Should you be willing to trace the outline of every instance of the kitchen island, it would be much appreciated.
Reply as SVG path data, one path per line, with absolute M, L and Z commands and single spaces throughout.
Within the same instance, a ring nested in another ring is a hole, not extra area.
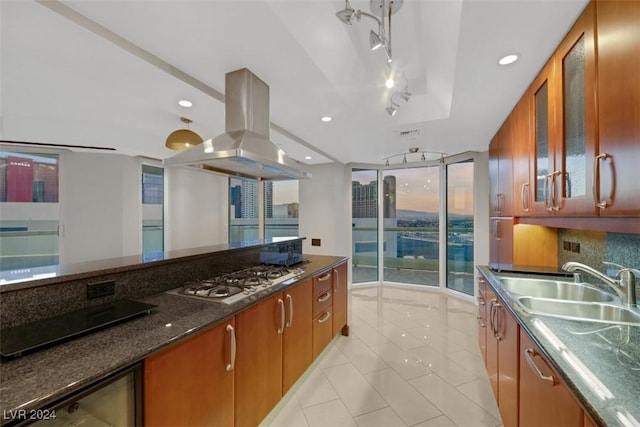
M 590 419 L 599 425 L 616 426 L 631 426 L 640 425 L 640 387 L 640 324 L 616 324 L 591 321 L 580 321 L 527 313 L 518 303 L 514 295 L 506 290 L 500 277 L 541 277 L 532 274 L 498 273 L 480 265 L 478 270 L 499 299 L 500 303 L 517 322 L 521 329 L 533 343 L 566 385 Z M 522 374 L 530 367 L 520 362 L 520 391 L 522 395 Z M 520 418 L 520 425 L 523 421 L 522 399 L 521 395 Z M 520 343 L 520 353 L 524 352 L 522 343 L 527 340 L 522 339 Z M 550 393 L 550 389 L 547 385 L 542 393 Z M 550 408 L 538 408 L 539 411 L 546 411 Z M 548 378 L 547 383 L 554 384 Z
M 4 415 L 2 425 L 13 422 L 7 414 L 17 414 L 19 409 L 28 411 L 44 407 L 67 395 L 80 391 L 91 385 L 108 377 L 112 374 L 143 360 L 148 356 L 176 343 L 196 335 L 204 329 L 214 326 L 283 290 L 346 261 L 345 257 L 323 256 L 305 256 L 305 262 L 296 266 L 305 270 L 295 281 L 262 290 L 232 305 L 183 297 L 160 292 L 139 300 L 157 306 L 150 314 L 15 359 L 3 360 L 0 366 L 0 410 Z

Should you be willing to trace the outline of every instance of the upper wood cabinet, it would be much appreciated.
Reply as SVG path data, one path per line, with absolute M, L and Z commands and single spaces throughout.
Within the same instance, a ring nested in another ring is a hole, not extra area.
M 513 264 L 513 234 L 515 221 L 513 217 L 495 217 L 490 219 L 490 232 L 489 249 L 490 247 L 489 260 L 491 265 L 509 264 Z
M 597 176 L 594 201 L 598 203 L 600 216 L 640 216 L 640 183 L 636 176 L 640 157 L 640 77 L 640 1 L 607 1 L 599 0 L 596 4 L 597 14 L 597 38 L 598 108 L 599 148 L 594 168 Z
M 144 363 L 144 425 L 155 427 L 164 426 L 171 427 L 180 425 L 199 426 L 232 426 L 234 418 L 234 367 L 233 362 L 234 318 L 147 358 Z
M 509 117 L 510 127 L 512 154 L 513 186 L 512 192 L 513 196 L 513 216 L 528 216 L 532 214 L 532 204 L 533 186 L 531 180 L 531 168 L 532 158 L 531 154 L 534 150 L 532 142 L 532 132 L 533 114 L 531 106 L 532 100 L 530 96 L 524 96 L 516 106 Z
M 511 144 L 510 125 L 509 121 L 505 121 L 492 140 L 489 146 L 489 165 L 490 187 L 490 216 L 512 216 L 512 211 L 513 198 L 512 191 L 512 161 Z

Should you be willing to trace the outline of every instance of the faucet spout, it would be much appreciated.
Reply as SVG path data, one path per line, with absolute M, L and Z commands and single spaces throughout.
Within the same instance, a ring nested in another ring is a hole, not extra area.
M 636 298 L 634 269 L 625 268 L 623 267 L 618 273 L 615 280 L 609 277 L 597 270 L 587 265 L 580 263 L 571 261 L 565 263 L 562 267 L 563 270 L 570 272 L 574 272 L 581 271 L 589 274 L 601 280 L 612 288 L 620 298 L 622 303 L 628 307 L 636 307 Z

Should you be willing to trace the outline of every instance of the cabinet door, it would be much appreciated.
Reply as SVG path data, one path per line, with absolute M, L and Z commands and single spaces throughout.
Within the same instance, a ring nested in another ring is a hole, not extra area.
M 519 378 L 520 404 L 519 419 L 521 427 L 528 427 L 551 426 L 578 427 L 583 425 L 583 411 L 567 387 L 560 379 L 525 332 L 520 330 L 520 362 L 521 368 Z
M 286 311 L 285 329 L 283 337 L 283 376 L 282 381 L 283 389 L 281 393 L 285 394 L 304 372 L 312 362 L 312 281 L 308 280 L 283 291 Z
M 503 306 L 501 302 L 498 302 L 495 309 L 496 313 L 495 327 L 496 331 L 496 339 L 498 347 L 498 398 L 497 400 L 503 423 L 505 427 L 514 426 L 518 426 L 518 376 L 519 358 L 518 354 L 519 342 L 519 325 L 513 317 Z
M 496 312 L 498 301 L 497 297 L 491 287 L 487 286 L 486 298 L 487 310 L 487 323 L 488 327 L 487 334 L 486 359 L 486 367 L 490 383 L 496 400 L 498 399 L 498 348 L 497 341 L 495 337 L 496 331 Z
M 492 140 L 489 147 L 489 164 L 490 186 L 490 216 L 510 216 L 512 213 L 513 196 L 512 195 L 512 162 L 510 124 L 508 119 L 498 131 L 496 135 Z
M 477 298 L 478 302 L 478 313 L 477 317 L 478 323 L 478 342 L 481 354 L 486 366 L 487 356 L 487 306 L 486 301 L 487 285 L 484 278 L 480 277 L 478 280 L 478 294 Z
M 232 319 L 144 360 L 144 421 L 147 426 L 166 426 L 171 427 L 181 425 L 197 426 L 232 425 L 234 418 L 234 373 L 231 357 L 231 345 L 234 323 Z
M 332 307 L 329 306 L 317 316 L 313 320 L 313 346 L 312 344 L 313 358 L 316 359 L 332 339 Z
M 259 303 L 236 315 L 236 335 L 237 345 L 235 375 L 235 426 L 253 426 L 258 425 L 282 397 L 282 333 L 284 329 L 284 319 L 285 311 L 283 294 L 278 294 Z
M 531 213 L 531 205 L 532 187 L 530 179 L 530 162 L 532 162 L 532 158 L 531 154 L 533 150 L 531 134 L 531 129 L 532 115 L 530 106 L 531 102 L 531 97 L 525 94 L 513 110 L 511 124 L 513 166 L 513 216 L 529 216 Z
M 599 158 L 596 166 L 600 181 L 596 189 L 597 193 L 594 200 L 600 204 L 599 212 L 601 216 L 640 216 L 640 183 L 636 177 L 640 153 L 640 54 L 640 1 L 597 1 L 598 69 Z
M 555 191 L 562 196 L 558 201 L 561 215 L 586 215 L 593 216 L 597 214 L 592 197 L 593 168 L 596 146 L 596 77 L 595 60 L 595 16 L 594 12 L 595 2 L 590 2 L 558 48 L 554 56 L 556 64 L 558 87 L 556 102 L 558 106 L 557 136 L 560 142 L 556 151 L 556 168 L 562 171 L 555 184 L 561 186 Z
M 553 101 L 555 97 L 555 63 L 551 60 L 546 64 L 532 84 L 529 94 L 533 117 L 532 132 L 532 145 L 533 151 L 531 155 L 533 161 L 531 165 L 530 181 L 532 196 L 531 214 L 541 216 L 553 213 L 553 180 L 558 178 L 555 168 L 554 143 L 555 143 L 554 132 L 556 128 L 556 109 Z
M 513 234 L 514 218 L 491 218 L 490 221 L 491 226 L 490 249 L 490 263 L 493 265 L 508 264 L 512 264 L 513 260 Z
M 334 336 L 341 332 L 343 335 L 348 336 L 347 316 L 348 310 L 348 279 L 347 262 L 344 262 L 333 269 L 334 273 L 333 284 L 334 288 L 333 297 L 333 326 L 332 333 Z

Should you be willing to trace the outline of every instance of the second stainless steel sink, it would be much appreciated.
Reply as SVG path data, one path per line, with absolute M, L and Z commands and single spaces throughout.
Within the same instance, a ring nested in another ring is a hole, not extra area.
M 627 324 L 640 325 L 640 312 L 620 306 L 596 302 L 584 302 L 539 298 L 524 296 L 517 299 L 523 310 L 532 314 L 541 315 L 577 320 L 623 324 Z
M 615 300 L 615 296 L 590 285 L 582 283 L 577 283 L 546 279 L 507 277 L 498 277 L 506 290 L 511 293 L 516 295 L 543 298 L 547 298 L 576 301 L 586 301 L 611 302 Z

